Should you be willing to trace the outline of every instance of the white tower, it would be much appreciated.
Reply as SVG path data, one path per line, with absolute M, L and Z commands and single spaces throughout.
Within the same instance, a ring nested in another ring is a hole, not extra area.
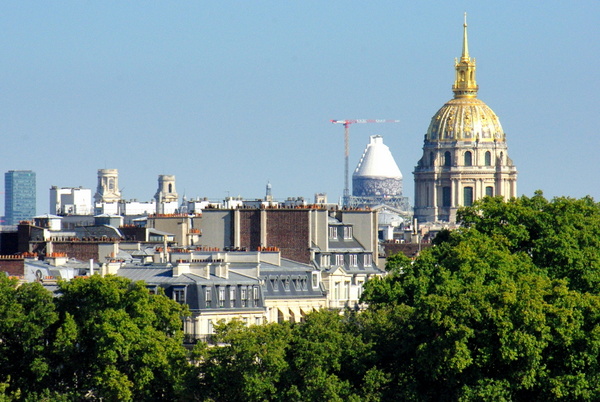
M 175 188 L 175 175 L 158 175 L 158 188 L 154 197 L 157 205 L 157 213 L 173 213 L 178 207 L 178 195 Z
M 111 203 L 118 202 L 121 198 L 121 194 L 118 185 L 118 169 L 98 169 L 98 184 L 97 191 L 94 197 L 96 203 Z

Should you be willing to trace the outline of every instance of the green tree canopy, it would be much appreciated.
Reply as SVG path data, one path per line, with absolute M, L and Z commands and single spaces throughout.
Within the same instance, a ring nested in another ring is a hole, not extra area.
M 59 296 L 56 300 L 57 309 L 60 314 L 54 347 L 54 354 L 61 381 L 60 391 L 78 390 L 80 397 L 92 395 L 111 400 L 140 400 L 175 399 L 182 390 L 187 367 L 186 354 L 183 344 L 182 317 L 188 312 L 179 304 L 161 294 L 151 294 L 142 282 L 132 283 L 129 279 L 113 276 L 101 277 L 96 275 L 86 278 L 79 278 L 59 284 Z
M 505 203 L 495 197 L 486 199 L 460 212 L 464 228 L 443 235 L 412 264 L 406 261 L 397 265 L 386 278 L 368 282 L 362 299 L 370 305 L 366 313 L 361 316 L 367 339 L 372 340 L 382 368 L 394 378 L 386 396 L 409 400 L 550 400 L 562 398 L 570 400 L 596 400 L 600 398 L 600 371 L 598 365 L 600 346 L 600 298 L 591 289 L 598 271 L 592 245 L 598 243 L 597 227 L 579 227 L 582 221 L 591 226 L 599 218 L 598 206 L 590 199 L 555 199 L 550 203 L 537 193 L 532 199 L 524 198 Z M 550 243 L 554 250 L 544 250 Z M 562 238 L 571 236 L 570 242 Z
M 57 319 L 51 293 L 47 291 L 38 283 L 28 283 L 17 286 L 17 281 L 9 278 L 4 274 L 0 274 L 0 382 L 5 384 L 3 393 L 25 394 L 40 389 L 52 376 L 50 362 L 46 353 L 51 334 L 51 327 Z
M 523 197 L 504 202 L 501 197 L 485 198 L 458 212 L 458 220 L 465 227 L 474 229 L 500 242 L 505 242 L 511 252 L 525 252 L 530 255 L 535 265 L 546 270 L 552 278 L 567 280 L 570 288 L 584 292 L 598 293 L 600 289 L 600 203 L 595 202 L 590 196 L 578 199 L 560 197 L 547 202 L 540 191 L 532 197 Z

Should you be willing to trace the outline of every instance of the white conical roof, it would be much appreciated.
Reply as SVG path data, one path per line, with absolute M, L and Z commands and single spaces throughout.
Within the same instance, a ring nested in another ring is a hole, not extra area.
M 395 161 L 388 147 L 383 142 L 383 137 L 379 135 L 370 136 L 370 141 L 365 150 L 361 158 L 353 175 L 353 177 L 366 177 L 389 178 L 402 179 L 402 174 Z

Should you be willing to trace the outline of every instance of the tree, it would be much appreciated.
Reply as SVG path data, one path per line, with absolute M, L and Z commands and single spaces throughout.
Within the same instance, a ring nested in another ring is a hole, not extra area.
M 290 343 L 292 332 L 289 324 L 271 324 L 247 327 L 239 321 L 235 320 L 226 324 L 222 323 L 216 326 L 214 340 L 219 346 L 209 348 L 203 343 L 198 344 L 195 350 L 195 358 L 199 362 L 198 367 L 197 384 L 195 393 L 197 400 L 238 401 L 259 401 L 275 399 L 280 392 L 280 384 L 282 376 L 287 372 L 289 365 L 286 357 Z
M 600 371 L 598 365 L 600 354 L 600 299 L 596 290 L 592 292 L 600 267 L 596 264 L 598 235 L 598 204 L 587 198 L 581 200 L 559 199 L 548 202 L 539 194 L 531 198 L 523 198 L 504 203 L 499 199 L 489 198 L 459 213 L 465 228 L 444 234 L 412 264 L 403 263 L 384 279 L 367 282 L 363 298 L 370 308 L 360 316 L 366 340 L 373 342 L 377 357 L 377 365 L 393 378 L 384 397 L 410 400 L 551 400 L 562 398 L 573 400 L 596 400 L 600 398 Z
M 552 278 L 567 280 L 570 288 L 586 292 L 598 293 L 600 289 L 600 204 L 595 202 L 590 196 L 578 200 L 565 197 L 556 198 L 548 202 L 539 190 L 532 198 L 524 197 L 504 202 L 501 197 L 485 198 L 477 202 L 473 206 L 459 210 L 458 219 L 464 227 L 469 227 L 495 239 L 506 243 L 512 252 L 527 252 L 535 265 L 546 270 Z
M 380 390 L 387 381 L 386 375 L 374 366 L 371 346 L 362 339 L 356 315 L 350 312 L 343 316 L 337 311 L 321 310 L 307 315 L 305 322 L 295 325 L 289 356 L 290 371 L 284 390 L 284 399 L 297 401 L 314 400 L 344 401 L 349 400 L 378 400 Z
M 51 331 L 51 326 L 56 322 L 57 317 L 52 300 L 52 294 L 46 290 L 38 283 L 28 283 L 17 286 L 17 281 L 9 278 L 4 274 L 0 274 L 0 379 L 4 384 L 5 389 L 3 393 L 24 394 L 41 390 L 51 378 L 51 367 L 46 353 Z
M 76 392 L 80 398 L 92 396 L 112 400 L 137 400 L 176 399 L 184 389 L 182 383 L 188 368 L 184 346 L 181 317 L 188 312 L 182 306 L 160 294 L 150 294 L 143 282 L 133 283 L 127 279 L 114 276 L 93 276 L 86 278 L 77 278 L 69 282 L 60 282 L 56 304 L 60 317 L 53 345 L 54 365 L 58 381 L 55 392 Z

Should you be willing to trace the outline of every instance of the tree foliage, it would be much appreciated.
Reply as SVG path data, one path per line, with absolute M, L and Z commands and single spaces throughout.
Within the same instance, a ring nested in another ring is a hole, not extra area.
M 187 312 L 180 305 L 162 295 L 151 295 L 143 283 L 132 283 L 125 278 L 92 276 L 59 283 L 59 297 L 55 297 L 37 283 L 17 285 L 15 281 L 0 274 L 0 379 L 5 395 L 10 395 L 9 399 L 40 400 L 79 400 L 83 399 L 138 400 L 176 399 L 182 392 L 184 385 L 182 381 L 189 367 L 182 342 L 183 338 L 181 317 Z
M 122 400 L 273 401 L 378 401 L 383 400 L 446 401 L 514 400 L 518 401 L 575 400 L 585 401 L 600 400 L 600 206 L 590 198 L 546 200 L 541 193 L 508 201 L 489 197 L 459 211 L 461 229 L 441 232 L 432 245 L 413 261 L 401 255 L 388 258 L 387 276 L 368 280 L 361 300 L 369 305 L 365 311 L 318 311 L 307 316 L 304 322 L 246 326 L 237 321 L 216 325 L 215 346 L 200 342 L 189 356 L 182 346 L 181 318 L 188 311 L 162 294 L 151 295 L 143 284 L 116 277 L 80 278 L 60 284 L 57 298 L 35 283 L 17 286 L 16 282 L 0 274 L 0 400 L 63 401 L 89 399 Z
M 378 354 L 381 367 L 394 378 L 388 396 L 409 400 L 551 400 L 563 398 L 570 400 L 596 400 L 600 398 L 600 371 L 598 365 L 600 346 L 600 302 L 597 283 L 600 233 L 599 229 L 600 209 L 591 199 L 574 200 L 561 198 L 547 202 L 539 192 L 532 198 L 525 197 L 505 203 L 500 198 L 488 198 L 459 212 L 464 229 L 445 233 L 411 265 L 404 264 L 400 272 L 393 272 L 384 279 L 369 282 L 363 296 L 370 308 L 361 318 Z

